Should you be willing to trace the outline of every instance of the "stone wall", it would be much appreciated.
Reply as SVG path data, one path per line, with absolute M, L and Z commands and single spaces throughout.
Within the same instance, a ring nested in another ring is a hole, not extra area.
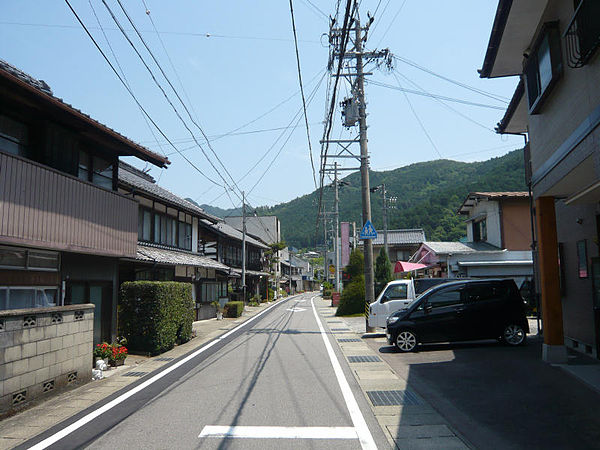
M 93 342 L 94 304 L 89 304 L 0 311 L 0 415 L 63 386 L 79 381 L 90 381 L 93 361 Z

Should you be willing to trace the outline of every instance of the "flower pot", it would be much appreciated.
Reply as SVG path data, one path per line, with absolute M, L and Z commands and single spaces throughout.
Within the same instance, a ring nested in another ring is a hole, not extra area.
M 114 367 L 125 365 L 124 364 L 125 359 L 119 359 L 117 360 L 110 360 L 110 365 Z
M 223 313 L 219 311 L 218 313 L 217 311 L 217 320 L 222 320 L 223 318 Z

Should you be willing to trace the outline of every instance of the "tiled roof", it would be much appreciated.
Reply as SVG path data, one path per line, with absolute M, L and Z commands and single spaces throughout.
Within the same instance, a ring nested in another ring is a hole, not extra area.
M 135 189 L 138 191 L 144 192 L 170 203 L 185 209 L 189 212 L 194 213 L 213 222 L 215 222 L 220 219 L 209 214 L 201 208 L 163 188 L 154 182 L 152 177 L 127 164 L 120 162 L 118 174 L 119 178 L 119 183 Z
M 425 233 L 423 229 L 401 229 L 399 230 L 388 230 L 387 235 L 388 245 L 413 244 L 422 244 L 425 240 Z M 372 241 L 373 245 L 384 245 L 384 230 L 377 230 L 377 238 Z
M 218 221 L 220 222 L 208 225 L 222 234 L 239 241 L 242 241 L 243 237 L 243 233 L 235 228 L 222 221 Z M 269 247 L 264 244 L 256 239 L 253 238 L 246 234 L 246 243 L 248 243 L 263 249 L 268 249 Z
M 437 254 L 462 253 L 470 253 L 484 251 L 497 251 L 501 249 L 488 243 L 482 242 L 468 242 L 464 243 L 460 242 L 451 242 L 429 241 L 422 243 L 425 245 Z
M 138 243 L 136 259 L 142 261 L 154 262 L 171 265 L 183 265 L 214 269 L 226 272 L 230 272 L 230 267 L 226 265 L 205 256 L 182 250 L 166 249 L 151 245 Z
M 63 99 L 56 97 L 48 84 L 42 80 L 37 79 L 19 69 L 0 58 L 0 75 L 12 83 L 22 86 L 37 96 L 38 98 L 52 102 L 72 115 L 78 117 L 102 132 L 115 138 L 132 149 L 135 156 L 139 157 L 143 154 L 147 160 L 160 167 L 165 167 L 170 163 L 168 159 L 131 140 L 108 126 L 94 119 L 80 110 L 67 103 Z

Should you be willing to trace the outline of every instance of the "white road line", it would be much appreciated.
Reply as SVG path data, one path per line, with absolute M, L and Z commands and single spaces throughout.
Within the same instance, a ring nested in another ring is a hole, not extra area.
M 352 427 L 292 427 L 270 426 L 205 426 L 198 437 L 201 438 L 213 437 L 224 438 L 244 438 L 267 439 L 358 439 L 356 429 Z
M 341 390 L 361 445 L 363 449 L 376 450 L 377 448 L 373 438 L 344 374 L 340 364 L 329 341 L 324 328 L 321 322 L 314 304 L 314 299 L 316 296 L 311 298 L 312 309 L 331 362 L 339 385 Z
M 148 387 L 168 374 L 207 350 L 223 339 L 232 334 L 242 327 L 250 323 L 271 309 L 280 304 L 280 302 L 270 306 L 256 315 L 239 325 L 223 335 L 218 339 L 212 341 L 166 369 L 139 385 L 118 397 L 96 410 L 90 413 L 53 435 L 29 448 L 35 450 L 42 450 L 52 445 L 75 431 L 109 410 L 113 408 L 137 393 Z

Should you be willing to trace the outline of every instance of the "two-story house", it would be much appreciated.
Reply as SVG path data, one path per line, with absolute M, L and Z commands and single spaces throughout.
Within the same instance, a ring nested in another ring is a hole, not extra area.
M 397 261 L 407 261 L 412 256 L 422 243 L 426 241 L 424 229 L 407 229 L 387 230 L 387 236 L 388 256 L 393 265 Z M 377 230 L 377 238 L 372 240 L 374 256 L 375 260 L 380 252 L 384 249 L 385 239 L 384 230 Z M 361 239 L 360 243 L 361 247 L 365 243 Z
M 411 262 L 422 264 L 428 275 L 449 278 L 467 277 L 471 278 L 492 277 L 512 278 L 523 291 L 529 292 L 533 273 L 533 265 L 531 249 L 531 225 L 528 192 L 475 192 L 469 194 L 457 212 L 465 218 L 467 237 L 465 242 L 438 242 L 426 241 L 412 257 Z
M 600 224 L 600 87 L 600 61 L 598 49 L 600 45 L 600 2 L 593 0 L 560 1 L 556 0 L 499 0 L 497 9 L 480 77 L 491 78 L 513 76 L 520 79 L 508 108 L 497 129 L 499 133 L 523 134 L 528 141 L 525 151 L 525 166 L 535 205 L 538 272 L 540 280 L 544 334 L 543 358 L 547 361 L 566 361 L 566 345 L 597 357 L 600 353 L 600 254 L 598 249 Z
M 138 206 L 136 200 L 117 192 L 118 157 L 134 156 L 160 167 L 166 167 L 169 160 L 152 152 L 92 118 L 55 96 L 47 84 L 0 60 L 0 309 L 18 309 L 68 304 L 91 303 L 95 305 L 94 342 L 115 338 L 118 289 L 118 267 L 120 258 L 135 258 L 137 251 L 137 230 Z
M 196 305 L 195 316 L 196 320 L 215 316 L 213 311 L 206 312 L 206 304 L 216 300 L 226 301 L 228 294 L 228 281 L 231 275 L 231 270 L 229 266 L 204 255 L 204 248 L 199 239 L 201 223 L 217 223 L 219 219 L 207 213 L 201 208 L 158 185 L 152 177 L 130 165 L 120 162 L 119 167 L 119 192 L 135 200 L 138 204 L 137 237 L 137 252 L 134 258 L 122 258 L 119 267 L 120 282 L 138 280 L 171 281 L 187 282 L 193 285 L 192 294 Z

